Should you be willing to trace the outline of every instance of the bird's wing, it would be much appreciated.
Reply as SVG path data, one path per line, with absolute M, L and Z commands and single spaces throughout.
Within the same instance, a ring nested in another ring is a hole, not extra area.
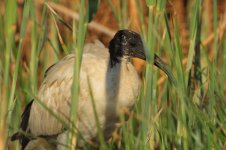
M 46 71 L 44 80 L 41 85 L 38 94 L 38 98 L 52 111 L 60 118 L 67 123 L 69 118 L 71 98 L 71 89 L 73 78 L 75 54 L 70 54 L 65 57 L 61 60 L 52 66 Z M 64 129 L 63 125 L 35 100 L 31 109 L 29 121 L 29 128 L 31 131 L 31 133 L 37 136 L 40 135 L 53 135 L 61 133 Z M 86 71 L 85 66 L 86 62 L 90 59 L 94 57 L 102 59 L 108 56 L 108 52 L 104 46 L 99 42 L 92 44 L 86 44 L 84 48 L 83 60 L 80 73 L 80 78 L 82 76 L 86 76 Z M 80 83 L 81 85 L 81 80 Z
M 68 118 L 69 113 L 70 109 L 71 91 L 71 85 L 72 83 L 75 55 L 73 54 L 68 55 L 58 62 L 49 67 L 45 72 L 44 79 L 39 89 L 38 98 L 57 115 L 65 120 Z M 56 120 L 52 115 L 41 106 L 40 106 L 36 100 L 32 100 L 26 107 L 22 115 L 21 128 L 24 132 L 28 132 L 35 136 L 44 135 L 53 135 L 61 133 L 63 129 L 63 125 Z M 84 62 L 91 57 L 106 58 L 109 56 L 108 51 L 101 42 L 95 40 L 95 44 L 86 44 L 84 48 L 84 56 L 83 54 Z M 12 136 L 11 140 L 20 140 L 25 148 L 29 140 L 26 136 L 18 132 Z M 86 74 L 86 66 L 81 68 L 82 75 Z M 85 80 L 85 78 L 80 80 Z
M 43 135 L 55 135 L 63 131 L 64 127 L 57 118 L 53 116 L 50 112 L 51 111 L 65 122 L 68 121 L 68 117 L 70 110 L 71 91 L 71 87 L 73 79 L 74 60 L 75 58 L 74 54 L 68 55 L 58 62 L 50 67 L 45 73 L 45 77 L 39 89 L 38 96 L 38 100 L 42 102 L 48 109 L 47 109 L 40 105 L 38 101 L 34 101 L 30 113 L 29 124 L 29 128 L 32 134 L 36 136 Z

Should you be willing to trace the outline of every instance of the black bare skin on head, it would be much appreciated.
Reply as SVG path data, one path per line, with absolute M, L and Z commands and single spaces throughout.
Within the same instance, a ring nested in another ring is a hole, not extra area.
M 130 30 L 119 30 L 115 35 L 111 41 L 110 41 L 109 45 L 110 61 L 111 67 L 113 67 L 118 63 L 120 63 L 120 59 L 124 56 L 132 57 L 136 57 L 141 59 L 146 60 L 146 58 L 143 43 L 141 38 L 139 34 Z M 172 73 L 165 63 L 155 54 L 154 55 L 154 60 L 153 62 L 155 66 L 156 66 L 166 73 L 172 83 L 176 85 L 176 80 Z
M 110 62 L 112 67 L 117 63 L 119 63 L 121 58 L 124 56 L 135 57 L 145 60 L 146 59 L 144 49 L 143 43 L 141 38 L 139 34 L 135 32 L 128 30 L 119 30 L 112 39 L 109 44 Z

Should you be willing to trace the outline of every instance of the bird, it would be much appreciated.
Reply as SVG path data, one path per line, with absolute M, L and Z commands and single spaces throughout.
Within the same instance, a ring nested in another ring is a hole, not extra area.
M 138 65 L 138 63 L 145 63 L 146 59 L 144 44 L 140 34 L 128 29 L 124 29 L 117 32 L 109 43 L 108 49 L 99 40 L 92 43 L 85 44 L 83 52 L 80 71 L 79 86 L 80 87 L 78 99 L 77 118 L 77 128 L 82 138 L 77 140 L 78 146 L 85 141 L 90 141 L 94 143 L 98 143 L 98 133 L 97 122 L 96 122 L 92 103 L 92 99 L 95 105 L 100 128 L 103 132 L 103 135 L 105 140 L 109 139 L 120 121 L 119 117 L 123 110 L 132 111 L 134 105 L 138 99 L 142 85 L 141 70 L 143 70 L 145 65 Z M 66 56 L 61 60 L 51 66 L 46 70 L 43 81 L 40 86 L 37 96 L 39 100 L 43 103 L 60 118 L 67 123 L 69 123 L 69 121 L 72 93 L 73 72 L 76 54 L 73 53 Z M 26 146 L 31 140 L 26 134 L 36 137 L 57 137 L 58 140 L 65 135 L 65 128 L 63 124 L 53 116 L 35 100 L 33 100 L 26 106 L 22 115 L 20 127 L 23 132 L 19 131 L 12 136 L 11 141 L 19 140 L 22 145 L 22 149 L 26 149 Z M 155 53 L 154 58 L 154 65 L 158 67 L 166 73 L 173 80 L 172 75 L 165 65 L 165 64 Z M 132 63 L 132 59 L 140 60 Z

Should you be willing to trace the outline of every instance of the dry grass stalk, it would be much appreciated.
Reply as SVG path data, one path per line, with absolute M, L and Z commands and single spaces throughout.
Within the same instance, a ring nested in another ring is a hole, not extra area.
M 74 19 L 77 21 L 79 20 L 79 14 L 70 9 L 59 4 L 58 4 L 51 2 L 44 2 L 43 0 L 39 0 L 37 4 L 42 5 L 46 4 L 47 6 L 48 4 L 48 7 L 53 9 L 54 10 Z M 108 36 L 113 37 L 116 31 L 110 29 L 105 26 L 102 25 L 94 21 L 92 21 L 88 24 L 88 28 L 95 30 Z

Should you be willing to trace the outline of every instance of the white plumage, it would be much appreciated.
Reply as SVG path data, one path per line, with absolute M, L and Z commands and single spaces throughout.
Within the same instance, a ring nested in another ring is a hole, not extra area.
M 84 51 L 80 73 L 80 90 L 78 102 L 78 110 L 77 114 L 78 120 L 78 127 L 79 131 L 85 139 L 94 139 L 97 135 L 97 128 L 94 113 L 92 106 L 92 100 L 90 94 L 92 92 L 101 128 L 110 132 L 105 132 L 105 135 L 109 137 L 119 117 L 120 110 L 127 109 L 131 109 L 135 102 L 139 93 L 141 81 L 134 67 L 126 58 L 122 58 L 121 63 L 117 63 L 115 67 L 111 68 L 109 61 L 109 56 L 108 49 L 103 46 L 101 42 L 96 42 L 93 44 L 88 44 L 84 47 Z M 65 121 L 68 121 L 69 111 L 70 113 L 71 93 L 71 89 L 73 76 L 74 62 L 75 57 L 74 54 L 70 54 L 57 63 L 48 70 L 45 78 L 39 89 L 38 98 L 50 108 L 57 115 Z M 64 129 L 63 125 L 39 104 L 35 100 L 31 107 L 28 128 L 34 136 L 39 136 L 44 134 L 47 135 L 55 135 L 61 133 Z

